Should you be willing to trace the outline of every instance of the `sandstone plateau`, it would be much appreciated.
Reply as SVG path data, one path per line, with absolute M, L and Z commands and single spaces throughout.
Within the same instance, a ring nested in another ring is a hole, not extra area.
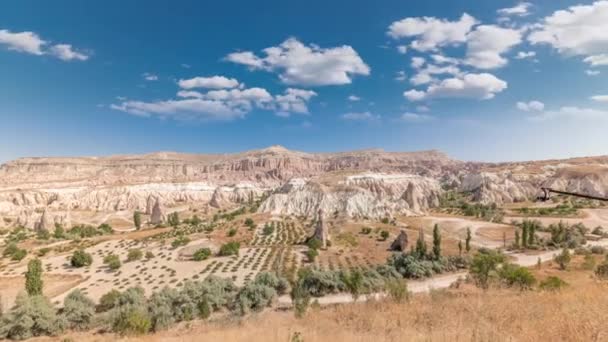
M 264 198 L 258 211 L 276 214 L 315 217 L 320 209 L 327 215 L 343 215 L 349 217 L 380 218 L 396 214 L 420 215 L 438 204 L 441 193 L 447 189 L 455 189 L 472 193 L 475 200 L 484 203 L 505 203 L 535 198 L 541 185 L 602 196 L 608 195 L 608 156 L 513 163 L 480 163 L 455 160 L 438 151 L 404 152 L 386 152 L 379 149 L 336 153 L 308 153 L 288 150 L 278 145 L 269 148 L 235 154 L 200 155 L 164 152 L 151 154 L 102 157 L 24 158 L 2 164 L 0 170 L 0 225 L 23 225 L 30 228 L 49 226 L 53 223 L 72 224 L 72 213 L 79 211 L 103 212 L 107 213 L 138 210 L 148 213 L 158 204 L 170 208 L 193 204 L 216 208 L 226 208 Z

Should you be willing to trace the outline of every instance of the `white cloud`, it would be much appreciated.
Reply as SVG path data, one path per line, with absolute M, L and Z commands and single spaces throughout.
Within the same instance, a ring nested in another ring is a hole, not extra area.
M 567 9 L 557 11 L 542 20 L 540 26 L 528 36 L 528 40 L 533 44 L 548 44 L 559 51 L 562 54 L 568 56 L 585 56 L 584 61 L 594 66 L 608 64 L 608 1 L 597 1 L 589 5 L 580 5 L 572 6 Z
M 532 4 L 527 2 L 522 2 L 517 5 L 513 7 L 500 9 L 496 12 L 500 15 L 505 16 L 517 16 L 522 17 L 527 16 L 531 13 L 529 11 L 532 6 Z
M 522 39 L 520 31 L 514 29 L 504 28 L 493 25 L 480 25 L 467 35 L 467 44 L 466 63 L 478 69 L 492 69 L 505 66 L 509 61 L 501 55 L 510 50 L 514 46 L 518 45 Z
M 36 33 L 32 32 L 24 32 L 14 33 L 7 30 L 0 30 L 0 44 L 6 45 L 9 50 L 37 55 L 44 55 L 43 48 L 48 43 L 41 39 Z
M 50 47 L 50 53 L 55 56 L 62 60 L 67 61 L 76 60 L 81 61 L 85 61 L 89 59 L 89 56 L 81 52 L 75 51 L 70 44 L 58 44 Z
M 419 112 L 429 112 L 430 110 L 430 108 L 426 106 L 422 105 L 420 105 L 416 107 L 416 110 Z
M 596 76 L 600 74 L 600 71 L 596 70 L 585 70 L 585 73 L 590 76 Z
M 142 76 L 146 81 L 156 81 L 158 80 L 158 76 L 154 74 L 145 72 L 147 73 L 143 73 Z
M 210 89 L 219 89 L 234 88 L 239 86 L 239 82 L 235 79 L 217 75 L 210 77 L 196 77 L 189 79 L 180 79 L 178 83 L 179 87 L 185 89 L 203 88 Z
M 595 55 L 587 57 L 582 61 L 586 62 L 592 66 L 601 66 L 608 65 L 608 54 L 598 54 L 600 55 Z
M 434 119 L 435 118 L 429 115 L 408 112 L 404 113 L 400 116 L 400 120 L 403 121 L 415 123 L 426 122 Z
M 517 59 L 523 59 L 532 58 L 536 56 L 536 52 L 532 51 L 519 51 L 515 57 Z
M 590 99 L 594 101 L 601 102 L 608 102 L 608 95 L 594 95 L 596 96 L 591 96 Z
M 501 92 L 507 88 L 507 83 L 491 74 L 485 73 L 477 74 L 470 73 L 446 79 L 431 85 L 424 91 L 416 90 L 411 90 L 404 92 L 404 96 L 411 101 L 419 101 L 438 98 L 469 98 L 485 100 L 493 98 L 497 93 Z
M 226 60 L 247 66 L 254 70 L 274 71 L 279 73 L 279 77 L 283 83 L 291 85 L 316 86 L 351 84 L 353 75 L 370 75 L 370 68 L 351 46 L 345 45 L 340 47 L 324 48 L 314 45 L 307 46 L 294 38 L 289 38 L 278 46 L 264 49 L 265 57 L 259 57 L 250 51 L 232 53 L 227 56 Z
M 539 112 L 543 111 L 545 106 L 543 102 L 537 101 L 531 101 L 529 102 L 518 102 L 516 103 L 516 107 L 520 110 L 528 112 Z
M 347 113 L 342 115 L 341 118 L 345 120 L 354 121 L 368 121 L 379 120 L 380 116 L 379 115 L 375 115 L 369 112 L 350 112 L 352 113 Z
M 272 111 L 281 116 L 287 116 L 291 113 L 299 113 L 304 114 L 308 113 L 307 102 L 317 94 L 313 91 L 289 88 L 281 95 L 273 96 L 263 88 L 255 87 L 251 88 L 241 88 L 209 90 L 205 93 L 191 90 L 181 90 L 177 93 L 178 99 L 151 102 L 137 101 L 123 101 L 119 104 L 113 104 L 110 108 L 140 116 L 157 116 L 163 118 L 173 118 L 179 120 L 230 120 L 243 117 L 255 108 Z
M 397 51 L 401 54 L 406 54 L 408 50 L 406 45 L 400 45 L 398 46 L 397 47 Z
M 438 54 L 432 54 L 431 57 L 435 63 L 440 64 L 451 64 L 455 65 L 460 64 L 460 61 L 458 59 L 450 57 L 448 57 Z
M 466 41 L 466 35 L 477 22 L 475 18 L 465 13 L 458 21 L 450 21 L 433 17 L 412 17 L 403 19 L 392 23 L 389 27 L 387 34 L 395 39 L 416 37 L 416 39 L 411 42 L 410 46 L 414 49 L 420 51 L 426 51 L 435 50 L 440 47 L 462 43 Z
M 61 44 L 51 45 L 46 41 L 40 38 L 38 34 L 28 31 L 15 33 L 4 29 L 0 31 L 0 45 L 5 45 L 9 50 L 41 56 L 42 55 L 52 55 L 64 61 L 70 61 L 74 60 L 83 61 L 87 60 L 90 56 L 84 53 L 76 51 L 70 44 Z
M 355 95 L 350 95 L 349 97 L 348 95 L 348 100 L 350 101 L 357 102 L 355 101 L 360 101 L 361 99 L 361 98 Z
M 453 65 L 439 66 L 431 64 L 426 64 L 426 67 L 419 69 L 417 73 L 410 79 L 410 82 L 415 85 L 419 85 L 437 82 L 437 79 L 433 76 L 438 75 L 446 74 L 455 76 L 457 75 L 461 75 L 461 72 L 459 68 Z
M 405 71 L 398 71 L 396 74 L 395 79 L 396 81 L 400 81 L 401 82 L 406 80 L 407 79 L 407 75 L 406 75 Z
M 600 110 L 591 108 L 569 107 L 562 107 L 557 110 L 551 110 L 542 112 L 533 116 L 529 117 L 530 120 L 535 121 L 544 121 L 558 119 L 592 120 L 603 120 L 608 119 L 608 111 L 604 110 Z
M 411 67 L 417 69 L 421 67 L 425 64 L 426 60 L 422 57 L 413 57 L 411 61 Z

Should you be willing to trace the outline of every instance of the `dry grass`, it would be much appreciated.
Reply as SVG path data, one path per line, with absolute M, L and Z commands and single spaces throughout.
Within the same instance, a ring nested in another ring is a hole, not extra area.
M 533 270 L 540 280 L 550 275 L 558 275 L 570 283 L 569 287 L 557 293 L 536 291 L 522 292 L 516 290 L 494 289 L 484 292 L 466 284 L 457 289 L 439 291 L 414 297 L 409 303 L 400 304 L 389 301 L 370 302 L 311 309 L 304 319 L 296 319 L 291 311 L 269 311 L 242 319 L 224 319 L 211 323 L 199 321 L 181 324 L 171 330 L 146 336 L 125 338 L 126 341 L 206 341 L 289 342 L 296 332 L 300 333 L 304 342 L 337 341 L 361 342 L 366 341 L 384 342 L 396 341 L 608 341 L 608 329 L 604 328 L 608 316 L 608 295 L 608 284 L 598 282 L 592 278 L 590 272 L 579 269 L 578 265 L 583 257 L 576 257 L 571 272 L 560 271 L 550 263 L 543 264 L 542 270 Z M 85 341 L 105 341 L 116 340 L 117 336 L 94 334 L 76 333 L 69 336 L 74 340 Z

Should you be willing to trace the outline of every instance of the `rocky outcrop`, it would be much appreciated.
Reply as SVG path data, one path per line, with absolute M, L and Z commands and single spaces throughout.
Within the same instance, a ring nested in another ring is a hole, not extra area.
M 401 230 L 399 235 L 397 237 L 392 243 L 390 247 L 390 251 L 394 251 L 407 252 L 408 238 L 407 234 L 405 230 Z
M 317 240 L 321 242 L 321 248 L 326 249 L 331 239 L 328 226 L 325 224 L 324 217 L 324 213 L 322 209 L 319 209 L 318 211 L 314 234 L 311 238 Z
M 34 228 L 39 231 L 44 230 L 50 230 L 52 225 L 48 214 L 46 209 L 44 209 L 41 215 L 39 220 L 36 223 Z
M 164 217 L 163 212 L 161 208 L 160 199 L 157 198 L 155 203 L 152 209 L 150 217 L 150 224 L 155 225 L 160 224 L 164 221 Z

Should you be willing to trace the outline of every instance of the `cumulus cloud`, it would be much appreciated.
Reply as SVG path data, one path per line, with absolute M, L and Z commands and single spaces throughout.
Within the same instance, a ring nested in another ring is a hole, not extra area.
M 58 58 L 64 61 L 71 61 L 73 60 L 84 61 L 88 59 L 89 55 L 75 50 L 70 44 L 61 44 L 51 45 L 46 41 L 40 38 L 38 34 L 29 31 L 19 32 L 12 32 L 3 28 L 0 32 L 0 45 L 6 46 L 8 50 L 35 55 L 50 55 Z
M 600 71 L 596 70 L 585 70 L 585 73 L 590 76 L 596 76 L 600 74 Z
M 408 50 L 406 45 L 400 45 L 398 46 L 397 47 L 397 51 L 401 54 L 406 54 Z
M 545 106 L 542 102 L 534 100 L 535 101 L 525 102 L 518 102 L 516 103 L 516 107 L 520 110 L 528 112 L 539 112 L 544 110 Z
M 513 7 L 508 8 L 504 8 L 497 10 L 497 13 L 502 16 L 517 16 L 522 17 L 530 15 L 530 9 L 532 6 L 532 4 L 528 2 L 522 2 L 517 5 Z
M 348 100 L 351 101 L 356 102 L 361 100 L 361 98 L 355 95 L 350 95 L 349 97 L 348 95 Z
M 591 4 L 572 6 L 564 10 L 559 10 L 544 18 L 538 27 L 527 37 L 532 44 L 548 44 L 562 54 L 568 56 L 585 56 L 584 61 L 593 66 L 608 65 L 608 1 L 597 1 Z
M 150 102 L 142 101 L 134 101 L 123 99 L 122 103 L 110 105 L 112 109 L 140 116 L 155 116 L 163 118 L 173 118 L 179 120 L 230 120 L 243 117 L 256 108 L 263 110 L 273 111 L 280 116 L 287 116 L 291 113 L 307 114 L 308 110 L 307 104 L 312 97 L 317 95 L 314 91 L 289 88 L 282 94 L 273 96 L 265 89 L 257 87 L 243 88 L 215 89 L 204 92 L 189 90 L 178 90 L 177 99 Z
M 466 36 L 472 28 L 477 22 L 475 18 L 465 13 L 456 21 L 450 21 L 433 17 L 413 17 L 407 18 L 394 22 L 389 26 L 387 34 L 394 39 L 409 38 L 416 38 L 411 42 L 410 47 L 419 51 L 426 51 L 435 50 L 440 47 L 462 43 L 466 41 Z
M 443 75 L 445 74 L 454 76 L 462 74 L 459 68 L 453 65 L 438 66 L 433 64 L 428 64 L 423 68 L 419 69 L 417 73 L 410 79 L 410 82 L 415 85 L 420 85 L 435 82 L 438 80 L 433 76 L 439 75 Z
M 604 102 L 608 103 L 608 95 L 594 95 L 596 96 L 591 96 L 590 99 L 594 101 L 600 102 Z
M 427 89 L 423 91 L 419 90 L 411 90 L 404 92 L 404 96 L 411 101 L 419 101 L 440 98 L 468 98 L 484 100 L 493 98 L 497 93 L 501 92 L 507 88 L 507 83 L 491 74 L 485 73 L 476 74 L 474 73 L 468 73 L 455 77 L 445 79 L 437 83 L 429 85 Z
M 403 121 L 407 122 L 416 123 L 426 122 L 434 119 L 435 118 L 431 116 L 426 114 L 421 114 L 417 113 L 405 112 L 407 113 L 403 113 L 400 117 L 400 120 Z
M 263 50 L 265 57 L 260 57 L 250 51 L 230 53 L 225 59 L 231 62 L 245 65 L 254 70 L 262 70 L 280 73 L 279 77 L 282 82 L 289 85 L 318 86 L 351 84 L 353 75 L 370 75 L 369 67 L 352 47 L 347 45 L 325 49 L 315 45 L 306 46 L 295 38 L 289 38 L 278 46 L 267 48 Z
M 177 84 L 183 89 L 205 88 L 208 89 L 221 89 L 234 88 L 239 86 L 239 82 L 235 79 L 217 75 L 210 77 L 196 77 L 189 79 L 180 79 Z
M 76 51 L 70 44 L 58 44 L 51 47 L 49 51 L 53 55 L 64 61 L 78 60 L 79 61 L 85 61 L 89 59 L 89 56 L 81 52 Z
M 467 35 L 467 50 L 465 60 L 467 64 L 479 69 L 492 69 L 505 66 L 509 61 L 501 55 L 510 50 L 514 46 L 518 45 L 522 41 L 521 32 L 514 29 L 505 28 L 494 25 L 480 25 Z
M 536 56 L 536 52 L 532 51 L 519 51 L 515 57 L 517 59 L 522 59 L 533 58 Z
M 405 71 L 399 71 L 396 73 L 395 80 L 401 82 L 406 80 L 407 79 L 407 75 L 406 75 Z
M 354 121 L 370 121 L 377 120 L 381 119 L 379 115 L 375 115 L 369 112 L 352 112 L 341 115 L 343 116 L 340 117 L 345 120 Z

